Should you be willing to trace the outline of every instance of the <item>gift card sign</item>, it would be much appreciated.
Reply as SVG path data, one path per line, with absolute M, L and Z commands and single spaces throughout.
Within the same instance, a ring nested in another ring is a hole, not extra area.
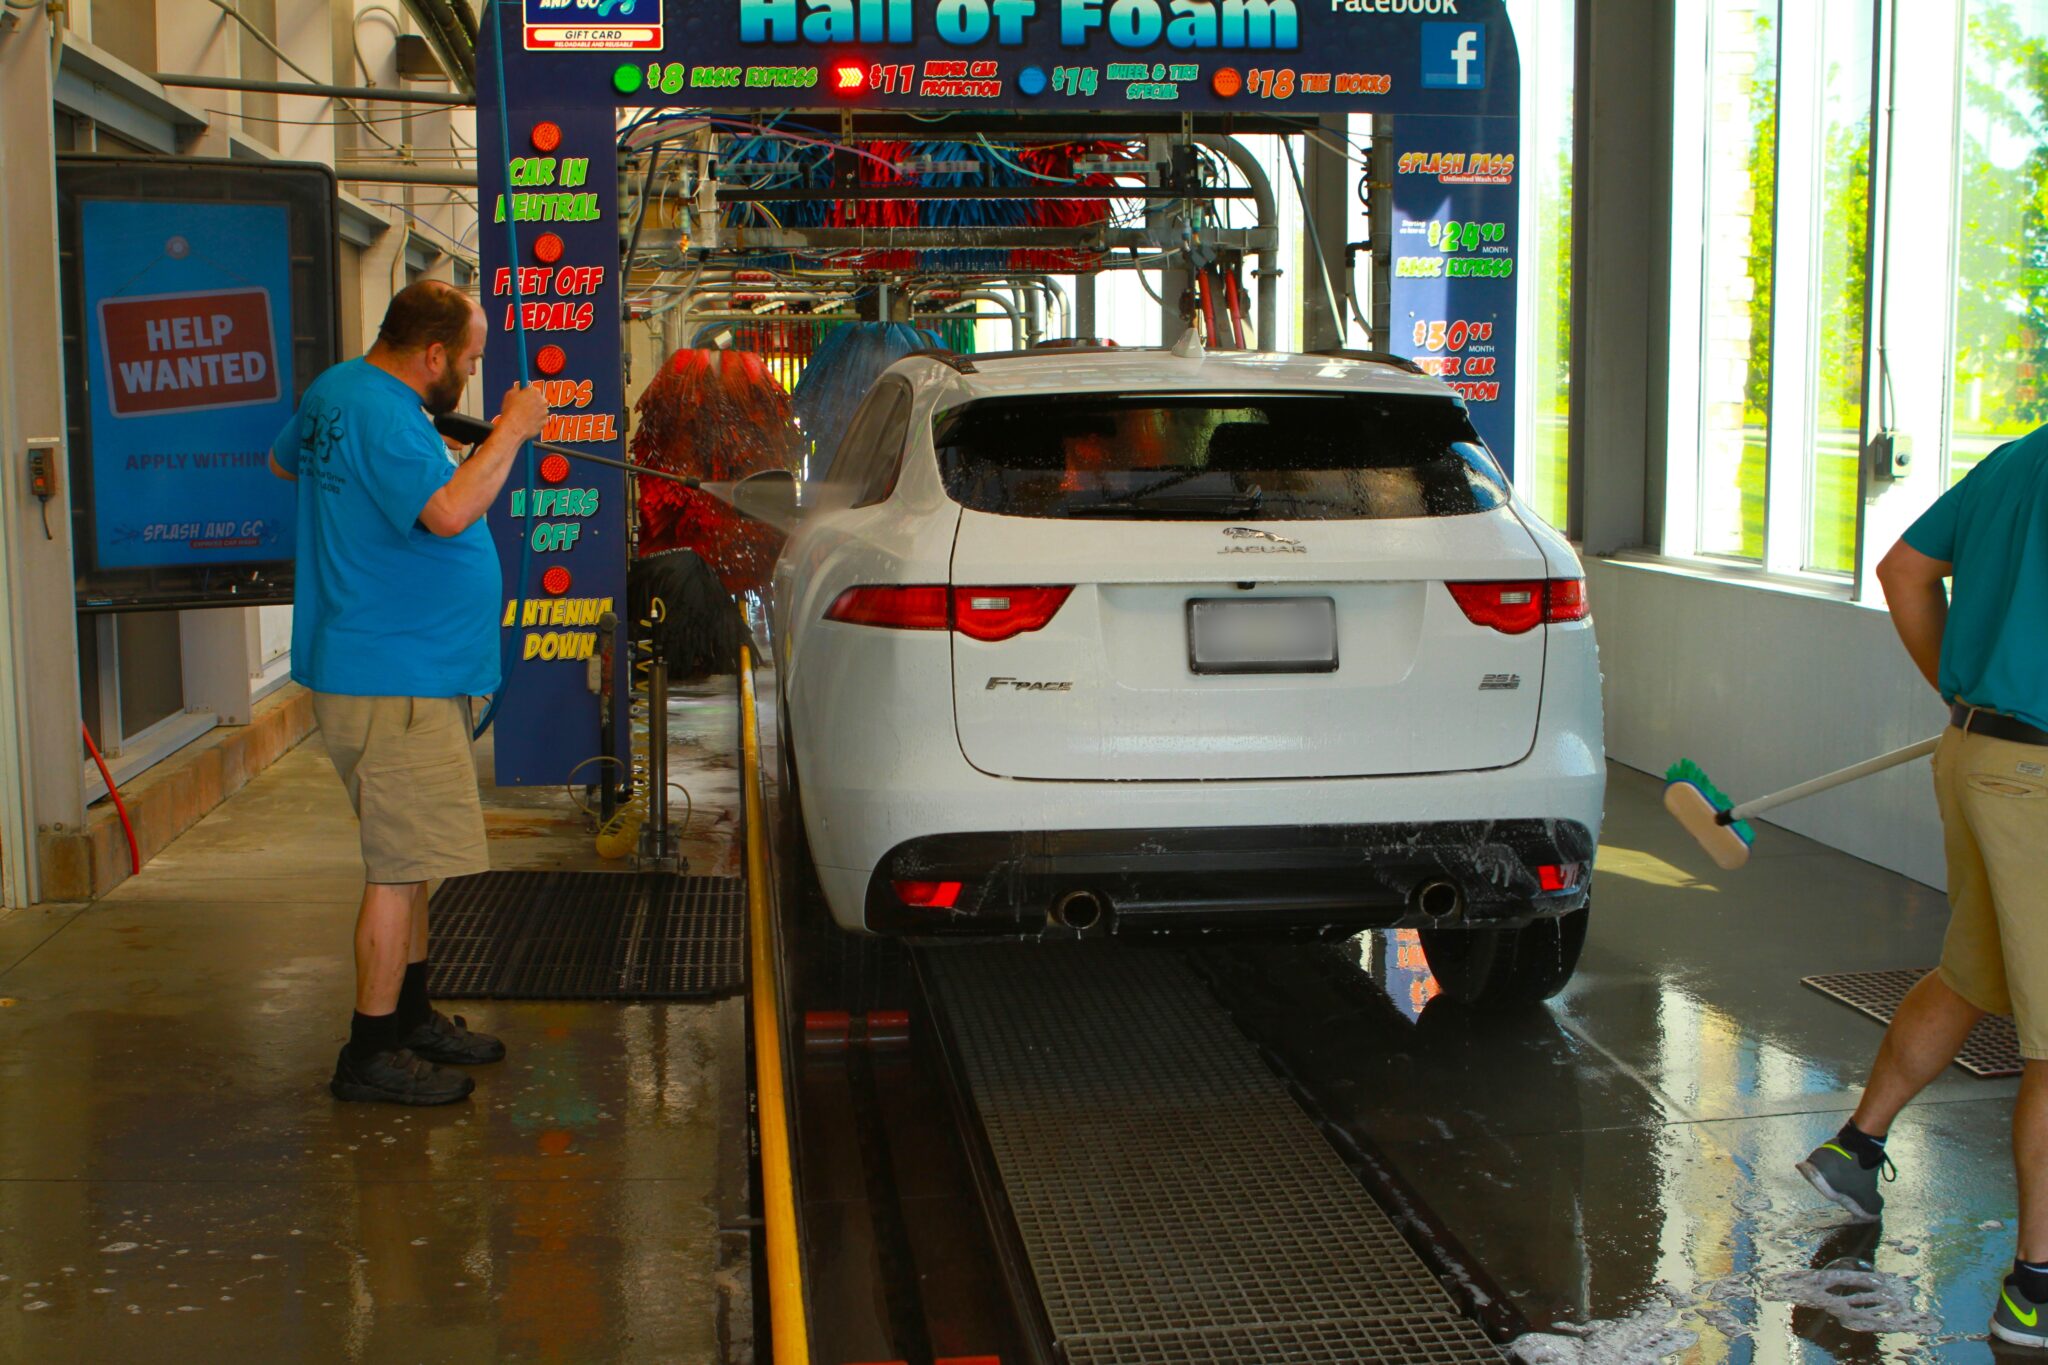
M 663 45 L 662 0 L 524 0 L 524 45 L 527 50 L 542 51 L 660 50 Z

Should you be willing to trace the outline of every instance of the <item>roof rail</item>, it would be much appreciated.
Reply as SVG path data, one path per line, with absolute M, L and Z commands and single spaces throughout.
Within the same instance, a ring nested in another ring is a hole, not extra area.
M 1411 359 L 1392 353 L 1375 350 L 1360 350 L 1340 348 L 1329 348 L 1308 353 L 1316 356 L 1382 364 L 1419 375 L 1428 373 Z
M 908 352 L 903 358 L 924 358 L 933 360 L 946 365 L 957 373 L 965 375 L 977 373 L 977 368 L 970 357 L 937 347 L 928 347 Z

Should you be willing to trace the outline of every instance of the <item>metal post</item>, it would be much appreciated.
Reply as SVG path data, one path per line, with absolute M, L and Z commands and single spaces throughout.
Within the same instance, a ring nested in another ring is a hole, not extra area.
M 1074 297 L 1075 315 L 1074 331 L 1076 336 L 1085 338 L 1097 336 L 1096 307 L 1097 295 L 1095 274 L 1085 273 L 1076 276 Z
M 49 340 L 62 335 L 59 289 L 50 10 L 38 7 L 10 10 L 0 33 L 0 904 L 19 907 L 44 898 L 89 898 L 90 872 L 71 861 L 48 857 L 41 844 L 80 833 L 84 812 L 72 548 L 71 481 L 63 443 L 66 429 L 62 351 Z M 26 466 L 31 443 L 59 451 L 59 490 L 46 508 L 29 495 Z
M 1347 339 L 1346 303 L 1343 294 L 1350 197 L 1355 180 L 1348 157 L 1331 148 L 1345 146 L 1348 115 L 1324 115 L 1317 121 L 1320 140 L 1305 138 L 1305 215 L 1302 251 L 1308 280 L 1303 292 L 1303 349 L 1310 352 L 1344 346 Z

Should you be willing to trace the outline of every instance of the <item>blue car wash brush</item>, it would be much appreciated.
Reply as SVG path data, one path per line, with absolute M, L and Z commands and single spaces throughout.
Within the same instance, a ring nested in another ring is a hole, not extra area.
M 1932 753 L 1940 740 L 1937 736 L 1735 806 L 1694 762 L 1684 758 L 1667 770 L 1664 805 L 1722 869 L 1735 870 L 1747 864 L 1755 836 L 1747 819 L 1769 809 L 1848 783 Z

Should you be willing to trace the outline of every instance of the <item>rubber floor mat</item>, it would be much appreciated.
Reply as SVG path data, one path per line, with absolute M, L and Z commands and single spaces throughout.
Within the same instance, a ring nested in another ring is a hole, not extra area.
M 1801 983 L 1888 1025 L 1907 992 L 1932 969 L 1898 969 L 1810 976 Z M 1991 1078 L 2019 1075 L 2022 1067 L 2015 1026 L 2010 1016 L 1986 1015 L 1971 1032 L 1956 1063 L 1978 1077 Z
M 746 903 L 744 883 L 738 879 L 653 873 L 496 871 L 448 880 L 431 900 L 429 994 L 442 999 L 480 998 L 554 1000 L 681 999 L 712 997 L 736 992 L 744 986 Z

